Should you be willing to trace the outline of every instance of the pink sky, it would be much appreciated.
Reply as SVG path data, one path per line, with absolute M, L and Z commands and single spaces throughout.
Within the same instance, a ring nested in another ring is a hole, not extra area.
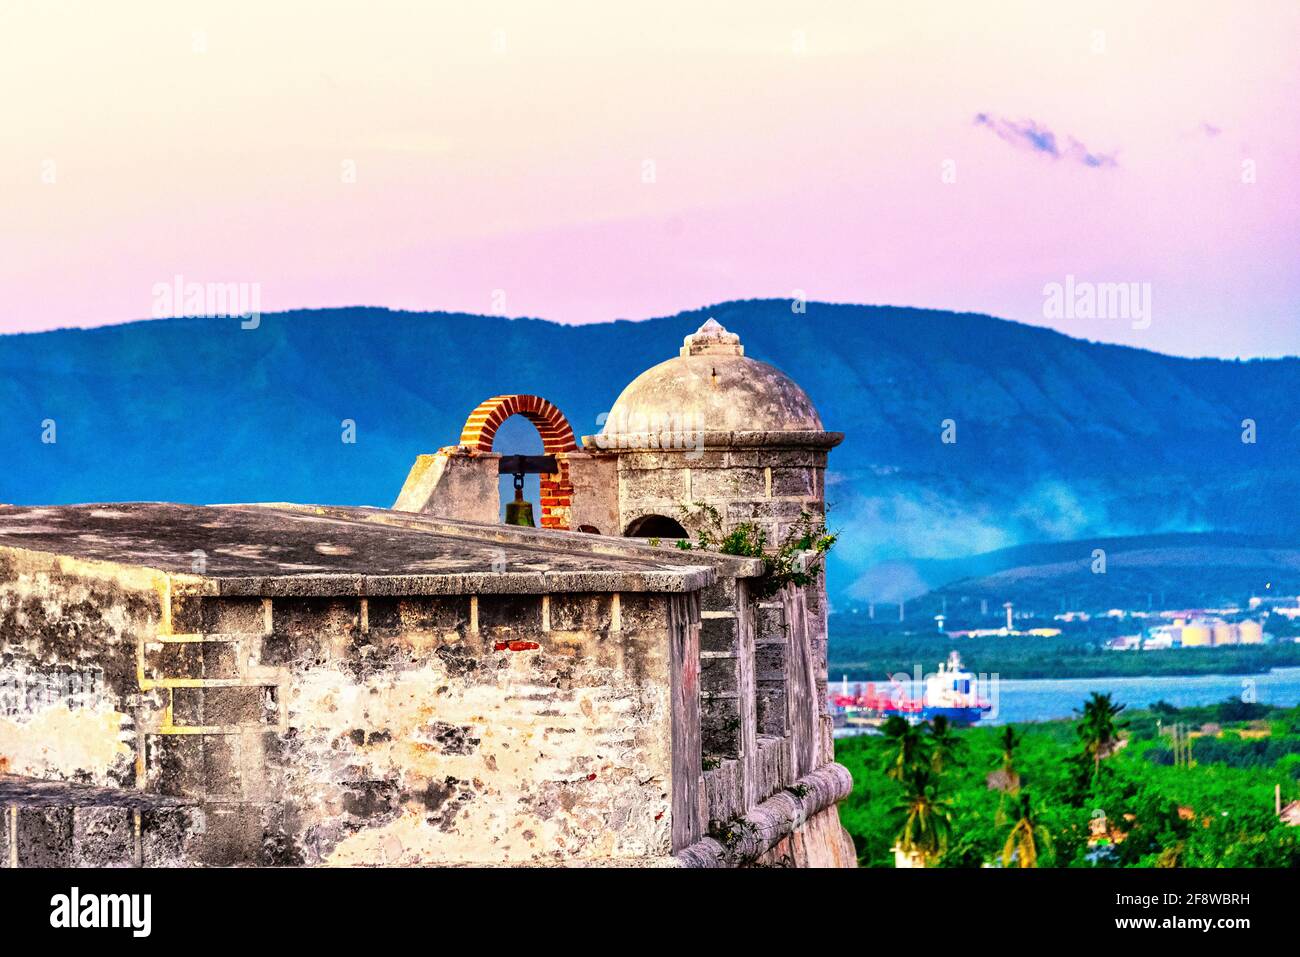
M 977 311 L 1057 328 L 1074 335 L 1188 355 L 1272 355 L 1300 353 L 1300 56 L 1300 4 L 1278 3 L 1000 3 L 560 3 L 223 2 L 5 3 L 0 15 L 0 333 L 150 318 L 155 284 L 186 281 L 260 283 L 263 311 L 348 304 L 508 313 L 576 322 L 656 316 L 732 298 L 791 297 Z M 1150 283 L 1153 321 L 1141 330 L 1125 319 L 1047 319 L 1044 285 L 1075 281 Z

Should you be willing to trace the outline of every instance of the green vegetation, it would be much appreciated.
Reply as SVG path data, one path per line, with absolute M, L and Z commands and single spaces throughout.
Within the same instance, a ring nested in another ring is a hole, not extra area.
M 675 543 L 680 550 L 705 549 L 736 556 L 761 558 L 766 568 L 758 591 L 761 598 L 773 595 L 790 583 L 803 587 L 815 581 L 822 568 L 825 557 L 837 540 L 837 535 L 828 533 L 823 523 L 817 522 L 808 512 L 802 512 L 783 540 L 775 547 L 769 547 L 764 530 L 754 522 L 740 522 L 727 532 L 718 509 L 708 503 L 696 502 L 693 507 L 682 505 L 680 511 L 685 522 L 698 528 L 696 540 L 682 539 Z M 808 561 L 803 557 L 810 552 L 814 557 Z
M 854 774 L 855 789 L 841 808 L 841 820 L 854 839 L 863 866 L 893 866 L 895 848 L 937 867 L 1300 867 L 1300 828 L 1280 823 L 1274 811 L 1274 785 L 1281 785 L 1283 804 L 1300 796 L 1300 707 L 1285 709 L 1230 700 L 1218 705 L 1181 709 L 1165 705 L 1126 714 L 1106 696 L 1095 694 L 1081 705 L 1078 720 L 956 730 L 939 721 L 911 726 L 898 717 L 884 722 L 881 735 L 837 740 L 837 759 Z M 1168 731 L 1175 722 L 1192 731 L 1191 767 L 1173 767 Z
M 1300 667 L 1300 643 L 1123 652 L 1103 649 L 1102 642 L 1113 635 L 1038 637 L 1026 635 L 952 638 L 933 632 L 905 632 L 882 626 L 865 626 L 853 620 L 862 616 L 833 615 L 830 626 L 830 674 L 836 679 L 845 674 L 850 681 L 882 681 L 886 676 L 900 672 L 910 673 L 918 662 L 943 661 L 951 649 L 959 650 L 965 660 L 978 662 L 980 671 L 1007 679 L 1214 674 L 1257 674 L 1275 667 Z M 1270 619 L 1269 630 L 1276 633 L 1278 626 Z

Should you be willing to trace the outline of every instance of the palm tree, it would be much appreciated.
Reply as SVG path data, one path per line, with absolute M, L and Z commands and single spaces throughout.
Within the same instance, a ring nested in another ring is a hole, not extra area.
M 1127 706 L 1113 702 L 1110 695 L 1093 692 L 1090 698 L 1084 705 L 1077 731 L 1084 744 L 1084 754 L 1093 761 L 1093 781 L 1100 777 L 1100 760 L 1111 752 L 1119 738 L 1119 730 L 1124 726 L 1115 719 Z
M 919 767 L 930 764 L 930 755 L 923 727 L 911 725 L 899 715 L 893 715 L 884 722 L 881 729 L 889 745 L 889 749 L 886 755 L 885 770 L 888 777 L 901 783 L 905 782 L 911 773 Z
M 913 768 L 907 775 L 904 782 L 906 791 L 903 802 L 891 809 L 902 824 L 896 836 L 897 847 L 905 854 L 918 857 L 927 864 L 939 856 L 946 850 L 951 832 L 951 818 L 946 801 L 939 798 L 934 773 L 924 765 Z
M 944 715 L 936 715 L 930 727 L 931 766 L 936 773 L 941 773 L 946 765 L 952 765 L 962 752 L 964 743 L 957 735 L 952 725 Z
M 1002 770 L 1010 776 L 1014 770 L 1013 766 L 1015 754 L 1015 750 L 1021 742 L 1021 738 L 1017 735 L 1013 726 L 1006 725 L 998 739 L 1002 751 Z
M 1011 867 L 1013 859 L 1020 868 L 1032 868 L 1037 866 L 1038 854 L 1038 847 L 1040 843 L 1046 848 L 1051 848 L 1050 836 L 1047 831 L 1035 818 L 1028 793 L 1022 793 L 1011 809 L 1015 822 L 1004 845 L 1001 858 L 1004 867 Z
M 988 788 L 1000 791 L 998 807 L 995 817 L 995 823 L 1000 825 L 1006 822 L 1005 806 L 1008 794 L 1014 795 L 1020 792 L 1020 774 L 1014 769 L 1015 751 L 1021 742 L 1021 738 L 1011 725 L 1004 727 L 998 739 L 1001 750 L 1000 769 L 989 774 L 987 778 Z

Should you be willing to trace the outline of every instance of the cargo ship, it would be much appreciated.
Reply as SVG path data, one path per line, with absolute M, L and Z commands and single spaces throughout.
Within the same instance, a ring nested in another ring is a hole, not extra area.
M 955 724 L 975 724 L 990 709 L 990 705 L 978 697 L 978 680 L 975 674 L 964 669 L 958 652 L 953 650 L 945 663 L 940 663 L 938 671 L 926 677 L 922 714 L 923 720 L 930 720 L 942 715 Z
M 909 697 L 905 682 L 895 681 L 882 693 L 878 692 L 874 683 L 859 686 L 850 694 L 845 681 L 838 693 L 830 695 L 829 707 L 837 729 L 844 729 L 843 733 L 865 732 L 892 716 L 901 716 L 912 724 L 942 716 L 955 725 L 975 725 L 991 708 L 990 704 L 979 697 L 978 676 L 964 668 L 958 652 L 953 650 L 945 662 L 940 663 L 936 672 L 925 676 L 922 695 L 918 698 Z

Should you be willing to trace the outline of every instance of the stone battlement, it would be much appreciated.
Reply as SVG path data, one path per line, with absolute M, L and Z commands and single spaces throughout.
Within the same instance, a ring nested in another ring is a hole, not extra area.
M 0 713 L 0 771 L 47 783 L 41 813 L 7 789 L 9 862 L 27 867 L 55 860 L 93 864 L 73 843 L 62 857 L 35 853 L 77 822 L 114 819 L 114 862 L 226 865 L 399 864 L 745 863 L 790 840 L 800 815 L 832 810 L 839 791 L 798 784 L 830 762 L 829 724 L 803 719 L 817 693 L 818 655 L 795 618 L 808 613 L 795 596 L 751 603 L 747 588 L 762 562 L 594 536 L 483 525 L 378 509 L 129 504 L 0 509 L 0 637 L 6 706 Z M 759 841 L 709 843 L 751 812 L 768 821 L 772 799 L 789 787 L 813 801 Z M 58 788 L 90 788 L 79 797 Z

